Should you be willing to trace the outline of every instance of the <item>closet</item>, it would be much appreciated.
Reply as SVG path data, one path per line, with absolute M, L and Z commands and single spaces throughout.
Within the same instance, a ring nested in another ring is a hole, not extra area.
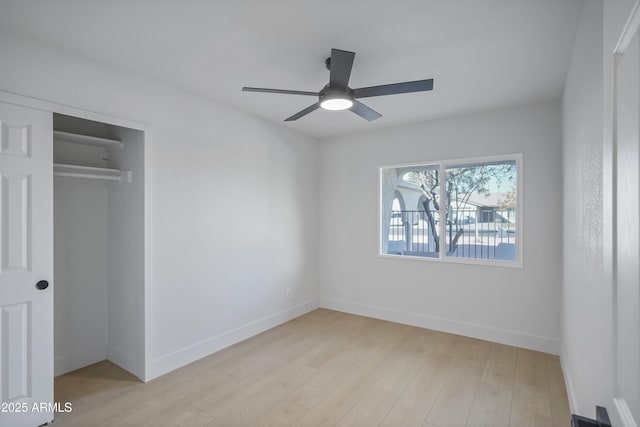
M 56 376 L 102 360 L 108 359 L 140 378 L 144 375 L 144 132 L 127 128 L 54 113 L 53 122 L 54 230 L 54 369 Z

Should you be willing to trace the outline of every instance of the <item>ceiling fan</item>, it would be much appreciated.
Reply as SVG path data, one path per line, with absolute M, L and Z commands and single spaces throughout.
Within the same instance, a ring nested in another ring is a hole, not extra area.
M 313 96 L 318 96 L 318 102 L 289 117 L 284 121 L 294 121 L 320 108 L 328 110 L 350 110 L 361 117 L 369 121 L 377 120 L 382 115 L 359 101 L 360 98 L 433 90 L 433 79 L 422 80 L 352 89 L 348 85 L 354 59 L 356 53 L 332 48 L 330 58 L 326 59 L 325 64 L 330 73 L 329 83 L 318 92 L 247 87 L 243 87 L 242 91 Z

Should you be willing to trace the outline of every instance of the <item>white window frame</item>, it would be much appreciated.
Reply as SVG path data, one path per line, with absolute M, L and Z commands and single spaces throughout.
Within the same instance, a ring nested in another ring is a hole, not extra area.
M 379 178 L 378 189 L 378 255 L 383 258 L 413 260 L 417 260 L 429 262 L 441 262 L 457 264 L 466 264 L 499 267 L 518 268 L 523 268 L 523 231 L 524 219 L 523 210 L 523 153 L 512 153 L 498 155 L 420 162 L 379 166 L 378 173 Z M 516 231 L 517 239 L 516 260 L 501 260 L 455 257 L 446 255 L 446 220 L 441 219 L 446 217 L 440 211 L 439 232 L 439 258 L 406 255 L 388 254 L 382 252 L 382 220 L 383 216 L 382 209 L 382 191 L 383 181 L 382 174 L 384 169 L 420 166 L 438 166 L 441 179 L 439 199 L 444 201 L 446 197 L 445 185 L 446 175 L 446 168 L 461 165 L 469 165 L 496 162 L 502 161 L 515 161 L 516 167 L 516 209 L 517 227 Z

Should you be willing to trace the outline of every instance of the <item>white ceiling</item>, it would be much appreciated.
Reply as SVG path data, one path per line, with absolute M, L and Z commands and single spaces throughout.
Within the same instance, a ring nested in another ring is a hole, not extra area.
M 554 98 L 561 95 L 583 4 L 582 0 L 290 0 L 77 1 L 0 0 L 0 28 L 36 40 L 154 78 L 314 136 L 323 137 Z M 350 84 L 352 88 L 430 78 L 435 78 L 434 91 L 363 99 L 366 104 L 383 114 L 376 122 L 367 122 L 349 111 L 335 112 L 319 110 L 295 122 L 283 123 L 283 119 L 315 102 L 313 97 L 240 92 L 242 86 L 249 86 L 318 91 L 329 81 L 324 61 L 332 48 L 355 51 L 356 55 Z

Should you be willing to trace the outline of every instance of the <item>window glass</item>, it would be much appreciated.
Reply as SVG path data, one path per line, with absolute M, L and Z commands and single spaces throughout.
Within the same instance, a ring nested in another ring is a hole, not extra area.
M 381 254 L 449 260 L 464 260 L 482 263 L 486 261 L 521 262 L 518 245 L 520 232 L 518 221 L 520 217 L 518 203 L 519 195 L 518 168 L 521 161 L 521 154 L 488 158 L 438 162 L 426 164 L 393 166 L 380 168 L 381 210 Z
M 504 161 L 502 162 L 474 163 L 446 168 L 446 204 L 447 220 L 445 232 L 446 256 L 479 259 L 490 259 L 516 261 L 516 161 Z

